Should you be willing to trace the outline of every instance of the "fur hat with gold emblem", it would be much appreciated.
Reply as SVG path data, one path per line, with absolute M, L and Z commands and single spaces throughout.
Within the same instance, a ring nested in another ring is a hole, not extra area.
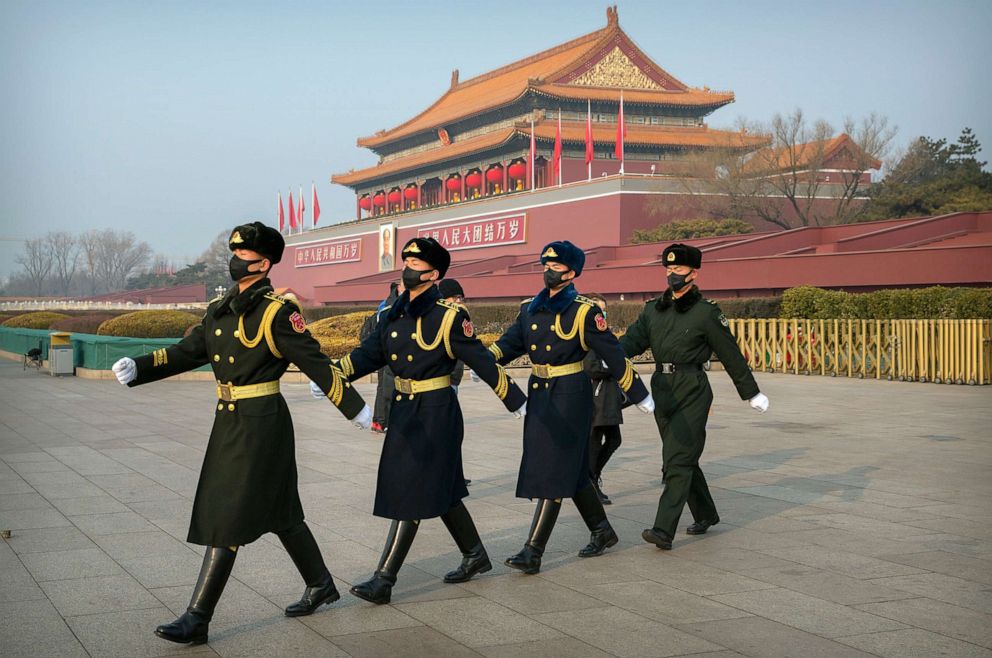
M 410 240 L 406 243 L 401 251 L 402 258 L 415 257 L 428 263 L 439 272 L 439 279 L 444 277 L 450 265 L 451 259 L 450 253 L 432 237 L 417 237 Z
M 273 265 L 279 263 L 284 252 L 285 242 L 283 237 L 278 230 L 267 226 L 260 222 L 257 221 L 237 226 L 233 229 L 229 239 L 229 250 L 245 249 L 253 251 L 269 259 Z
M 581 275 L 585 260 L 585 255 L 582 249 L 567 240 L 565 241 L 555 241 L 548 244 L 542 249 L 540 260 L 542 265 L 548 262 L 557 262 L 565 265 L 575 272 L 576 277 Z
M 676 243 L 667 247 L 662 254 L 662 265 L 666 266 L 677 265 L 684 265 L 696 269 L 700 268 L 702 260 L 702 253 L 698 248 L 680 243 Z

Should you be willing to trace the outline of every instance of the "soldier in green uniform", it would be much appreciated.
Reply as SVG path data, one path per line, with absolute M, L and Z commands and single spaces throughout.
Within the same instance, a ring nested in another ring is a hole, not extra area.
M 729 323 L 717 305 L 703 298 L 695 284 L 702 258 L 701 250 L 688 245 L 674 244 L 663 250 L 662 261 L 666 267 L 669 287 L 662 297 L 650 301 L 619 342 L 631 358 L 650 348 L 657 365 L 650 385 L 656 402 L 655 417 L 663 442 L 663 463 L 667 478 L 653 527 L 643 531 L 642 539 L 663 549 L 670 549 L 683 508 L 687 502 L 695 522 L 687 528 L 687 534 L 703 534 L 720 520 L 699 463 L 705 442 L 706 424 L 713 396 L 703 365 L 715 353 L 732 379 L 742 399 L 749 401 L 751 407 L 763 412 L 767 410 L 769 401 L 760 391 L 729 327 Z
M 306 526 L 298 492 L 293 424 L 278 382 L 291 362 L 298 366 L 345 416 L 367 430 L 371 423 L 371 410 L 321 350 L 308 331 L 299 308 L 293 301 L 274 294 L 267 275 L 283 254 L 284 241 L 279 232 L 258 222 L 235 227 L 230 236 L 230 274 L 236 285 L 209 305 L 202 321 L 180 343 L 134 359 L 121 359 L 112 367 L 121 384 L 139 386 L 210 364 L 218 383 L 215 417 L 198 484 L 187 541 L 208 547 L 188 610 L 174 622 L 157 627 L 157 636 L 174 642 L 200 644 L 206 642 L 209 622 L 230 574 L 239 546 L 251 543 L 267 532 L 276 532 L 307 585 L 301 600 L 285 608 L 286 616 L 309 615 L 321 605 L 340 598 L 311 531 Z

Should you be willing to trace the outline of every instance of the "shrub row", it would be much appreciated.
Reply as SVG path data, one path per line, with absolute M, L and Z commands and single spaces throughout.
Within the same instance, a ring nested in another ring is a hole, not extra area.
M 51 325 L 57 321 L 67 319 L 69 316 L 65 314 L 46 311 L 39 311 L 35 312 L 29 312 L 14 316 L 3 321 L 2 326 L 11 328 L 32 329 L 48 329 Z
M 134 312 L 112 318 L 105 321 L 98 327 L 96 334 L 110 336 L 144 338 L 178 338 L 184 336 L 190 326 L 198 324 L 201 320 L 201 316 L 182 311 L 166 310 L 148 310 Z
M 780 318 L 820 319 L 983 319 L 992 318 L 992 288 L 950 288 L 937 286 L 918 289 L 881 290 L 868 293 L 849 293 L 804 286 L 787 290 L 783 293 Z M 728 312 L 727 317 L 735 317 Z

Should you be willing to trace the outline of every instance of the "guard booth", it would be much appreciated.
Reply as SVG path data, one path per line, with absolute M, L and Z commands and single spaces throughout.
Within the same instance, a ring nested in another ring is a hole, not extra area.
M 74 352 L 71 340 L 71 334 L 68 332 L 51 332 L 50 337 L 49 362 L 49 369 L 52 376 L 69 375 L 74 375 Z

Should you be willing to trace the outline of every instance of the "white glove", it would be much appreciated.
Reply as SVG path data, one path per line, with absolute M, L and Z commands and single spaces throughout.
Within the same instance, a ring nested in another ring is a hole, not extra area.
M 326 397 L 324 393 L 320 387 L 316 383 L 311 380 L 309 384 L 311 395 L 316 399 L 321 399 Z
M 759 393 L 748 401 L 751 408 L 758 410 L 760 413 L 765 413 L 769 407 L 769 398 L 762 393 Z
M 137 372 L 136 362 L 132 358 L 126 357 L 115 362 L 111 368 L 119 382 L 125 386 L 136 378 Z
M 368 431 L 371 427 L 373 417 L 371 408 L 366 404 L 364 407 L 351 421 L 355 426 Z
M 513 412 L 514 417 L 518 418 L 522 418 L 526 416 L 526 400 L 517 410 Z
M 636 405 L 638 409 L 647 414 L 653 413 L 655 409 L 655 403 L 651 394 L 649 392 L 648 395 L 640 402 Z
M 472 381 L 477 383 L 481 381 L 481 379 L 477 373 L 476 374 L 474 370 L 470 370 L 469 372 L 470 378 Z

